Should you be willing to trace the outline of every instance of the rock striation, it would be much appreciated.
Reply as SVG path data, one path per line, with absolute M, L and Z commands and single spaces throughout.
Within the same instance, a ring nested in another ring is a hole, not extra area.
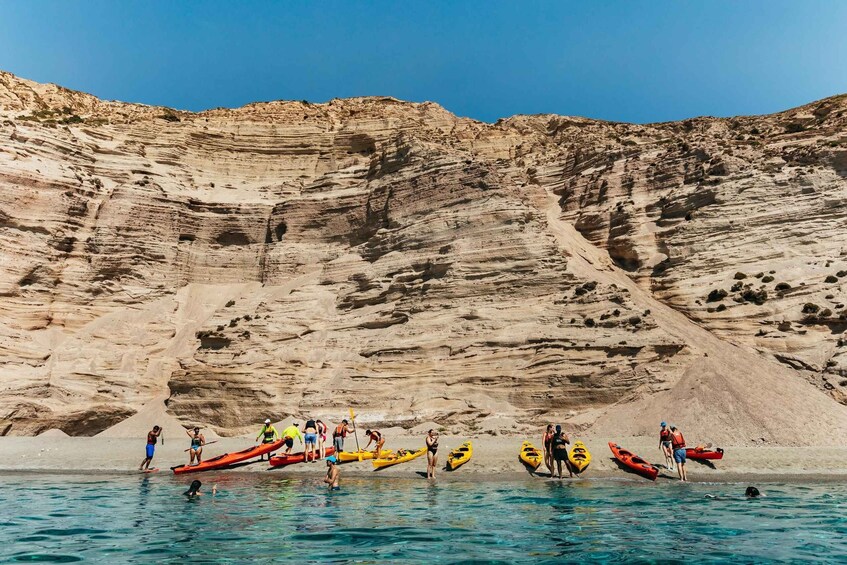
M 429 421 L 467 432 L 511 432 L 554 419 L 584 431 L 651 434 L 658 418 L 670 418 L 709 440 L 800 444 L 847 437 L 847 126 L 847 97 L 837 97 L 771 116 L 635 125 L 557 116 L 516 116 L 490 125 L 454 116 L 434 103 L 412 104 L 388 98 L 339 99 L 323 104 L 275 102 L 195 113 L 116 102 L 0 74 L 0 434 L 35 434 L 56 428 L 72 435 L 97 435 L 163 398 L 169 413 L 184 423 L 200 423 L 223 435 L 238 435 L 263 419 L 310 414 L 334 418 L 352 406 L 375 425 L 411 427 Z M 807 414 L 817 414 L 819 430 L 808 433 Z

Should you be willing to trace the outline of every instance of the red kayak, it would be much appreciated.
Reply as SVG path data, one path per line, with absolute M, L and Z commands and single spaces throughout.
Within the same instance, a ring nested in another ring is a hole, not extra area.
M 688 459 L 701 460 L 719 460 L 723 458 L 724 450 L 718 447 L 716 450 L 704 449 L 686 448 L 686 456 Z
M 228 453 L 206 460 L 199 464 L 191 466 L 187 465 L 182 465 L 170 468 L 176 474 L 180 474 L 225 468 L 225 467 L 273 452 L 282 448 L 285 441 L 281 439 L 271 443 L 258 445 L 235 453 Z
M 634 454 L 624 449 L 613 442 L 609 442 L 609 446 L 615 458 L 626 467 L 639 474 L 651 480 L 655 480 L 659 472 L 657 468 L 648 462 Z
M 270 458 L 269 462 L 272 467 L 276 467 L 288 465 L 296 463 L 301 463 L 305 461 L 305 452 L 301 452 L 295 454 L 275 456 Z M 334 454 L 334 447 L 327 447 L 325 450 L 325 454 L 329 456 Z M 318 454 L 316 449 L 316 455 Z

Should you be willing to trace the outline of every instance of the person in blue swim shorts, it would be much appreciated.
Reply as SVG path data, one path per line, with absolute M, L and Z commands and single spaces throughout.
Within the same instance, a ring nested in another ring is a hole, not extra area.
M 154 456 L 155 446 L 162 431 L 160 426 L 156 425 L 149 433 L 148 431 L 146 450 L 146 456 L 139 467 L 139 471 L 149 470 L 149 466 Z
M 316 421 L 310 418 L 306 423 L 303 430 L 305 447 L 304 450 L 306 462 L 312 462 L 316 460 L 317 432 L 317 426 Z
M 687 481 L 687 475 L 685 467 L 686 457 L 686 446 L 684 436 L 675 426 L 671 426 L 671 433 L 670 437 L 674 460 L 677 464 L 678 472 L 680 480 L 684 482 Z

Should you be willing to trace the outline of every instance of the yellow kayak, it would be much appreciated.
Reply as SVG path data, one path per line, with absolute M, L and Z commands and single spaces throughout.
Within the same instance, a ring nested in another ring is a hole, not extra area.
M 454 470 L 468 461 L 469 461 L 473 453 L 472 445 L 470 441 L 468 441 L 448 453 L 447 466 L 451 471 Z
M 591 455 L 582 441 L 576 441 L 573 445 L 573 447 L 570 452 L 568 458 L 576 473 L 580 473 L 591 463 Z
M 543 454 L 528 441 L 524 441 L 521 446 L 519 455 L 519 459 L 534 470 L 540 465 L 543 459 Z
M 349 452 L 343 451 L 337 454 L 337 459 L 341 462 L 347 462 L 369 460 L 374 458 L 374 452 L 372 451 L 359 450 L 355 452 Z M 392 454 L 392 450 L 382 450 L 380 453 L 380 457 L 388 457 Z
M 373 460 L 373 466 L 378 469 L 410 461 L 425 454 L 428 448 L 424 447 L 416 451 L 402 450 L 398 450 L 398 453 L 391 454 L 387 457 Z M 400 455 L 400 451 L 404 451 L 402 455 Z

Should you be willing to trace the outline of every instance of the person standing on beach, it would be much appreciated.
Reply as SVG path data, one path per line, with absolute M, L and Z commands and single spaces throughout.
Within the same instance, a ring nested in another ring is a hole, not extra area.
M 155 446 L 161 433 L 161 428 L 156 424 L 149 433 L 148 431 L 146 450 L 146 456 L 139 467 L 139 471 L 150 469 L 148 468 L 154 456 Z
M 671 431 L 664 420 L 661 424 L 660 433 L 659 446 L 665 458 L 665 464 L 666 468 L 672 471 L 675 470 L 671 442 Z
M 378 459 L 385 443 L 385 439 L 383 435 L 377 430 L 366 430 L 365 434 L 368 438 L 368 443 L 363 450 L 367 450 L 373 441 L 375 444 L 374 455 L 374 459 Z
M 271 444 L 279 438 L 279 434 L 272 424 L 270 419 L 266 419 L 262 428 L 256 439 L 258 441 L 261 437 L 262 441 L 261 444 Z M 270 452 L 268 455 L 268 459 L 274 455 Z M 260 456 L 260 461 L 264 459 L 264 455 Z
M 425 441 L 427 449 L 427 459 L 428 463 L 427 468 L 427 479 L 435 479 L 435 473 L 437 462 L 438 438 L 438 433 L 431 429 L 430 429 L 427 434 Z
M 186 433 L 191 439 L 189 450 L 190 457 L 189 466 L 193 465 L 196 458 L 196 464 L 200 464 L 202 461 L 202 455 L 203 447 L 206 443 L 204 435 L 200 433 L 200 427 L 195 427 L 193 431 L 186 430 Z
M 293 447 L 294 442 L 294 438 L 299 438 L 302 444 L 303 442 L 303 437 L 298 426 L 298 422 L 294 422 L 291 426 L 289 426 L 283 430 L 282 435 L 286 446 L 285 455 L 290 455 Z
M 553 462 L 552 441 L 555 435 L 553 429 L 553 424 L 548 424 L 542 438 L 542 444 L 545 464 L 550 472 L 550 476 L 553 477 Z
M 330 456 L 326 458 L 327 473 L 324 482 L 327 484 L 330 491 L 340 490 L 339 480 L 340 478 L 340 471 L 336 465 L 337 461 L 336 457 Z
M 317 431 L 317 425 L 314 419 L 308 419 L 304 426 L 304 438 L 305 444 L 304 453 L 306 462 L 314 461 L 316 459 Z
M 347 435 L 348 434 L 354 431 L 349 427 L 348 420 L 343 419 L 341 424 L 336 427 L 333 433 L 333 444 L 336 456 L 341 452 L 344 451 L 344 441 Z
M 319 457 L 322 459 L 326 457 L 326 451 L 325 444 L 327 437 L 327 426 L 322 421 L 321 419 L 316 420 L 317 432 L 318 447 Z
M 684 436 L 675 426 L 671 426 L 671 430 L 670 439 L 673 451 L 673 458 L 677 465 L 678 474 L 681 481 L 686 482 L 687 480 L 687 475 L 685 467 L 686 459 L 686 446 Z
M 568 451 L 567 447 L 570 443 L 569 438 L 566 433 L 562 430 L 561 425 L 556 425 L 556 432 L 552 441 L 552 445 L 553 457 L 556 463 L 558 470 L 558 478 L 563 479 L 562 468 L 563 462 L 571 478 L 574 476 L 568 461 Z

